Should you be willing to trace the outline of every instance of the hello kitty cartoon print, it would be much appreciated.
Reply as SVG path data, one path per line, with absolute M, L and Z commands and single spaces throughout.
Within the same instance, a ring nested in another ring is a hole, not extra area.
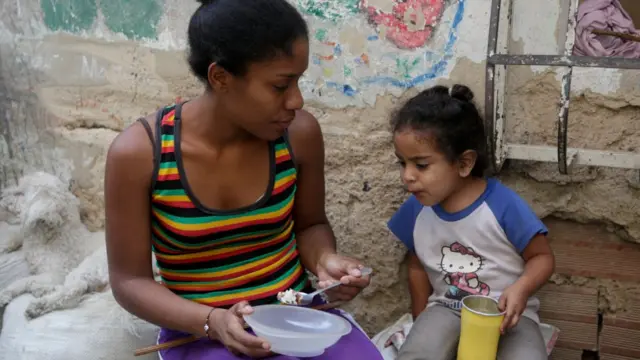
M 448 247 L 446 246 L 442 248 L 442 256 L 440 264 L 440 268 L 444 273 L 444 281 L 449 285 L 449 289 L 445 295 L 448 299 L 459 300 L 469 295 L 483 295 L 488 296 L 490 292 L 490 287 L 479 279 L 477 272 L 482 268 L 483 262 L 483 258 L 478 254 L 474 252 L 472 248 L 464 246 L 457 242 Z
M 441 16 L 445 6 L 444 0 L 388 0 L 382 1 L 366 0 L 362 0 L 360 5 L 367 13 L 370 21 L 377 26 L 381 34 L 401 49 L 414 49 L 424 46 L 431 37 L 433 30 Z M 387 7 L 380 4 L 390 3 Z

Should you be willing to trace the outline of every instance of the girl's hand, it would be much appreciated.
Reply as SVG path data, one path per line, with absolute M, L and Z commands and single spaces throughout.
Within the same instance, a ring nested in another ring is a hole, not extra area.
M 507 330 L 516 326 L 522 314 L 526 307 L 528 299 L 528 296 L 524 288 L 517 283 L 507 287 L 500 297 L 498 306 L 501 311 L 506 311 L 505 316 L 500 328 L 501 333 L 504 334 Z
M 252 358 L 256 358 L 265 357 L 271 355 L 269 342 L 248 333 L 244 328 L 244 320 L 242 316 L 253 312 L 247 301 L 241 301 L 229 309 L 216 309 L 212 315 L 209 325 L 211 328 L 210 333 L 212 338 L 221 342 L 232 354 L 244 354 Z
M 343 286 L 338 286 L 326 292 L 331 300 L 340 300 L 349 301 L 358 295 L 363 289 L 369 285 L 370 281 L 370 276 L 362 276 L 360 270 L 364 267 L 361 263 L 354 259 L 340 255 L 334 254 L 330 254 L 322 257 L 318 264 L 317 272 L 318 280 L 318 288 L 324 288 L 338 281 L 342 282 Z

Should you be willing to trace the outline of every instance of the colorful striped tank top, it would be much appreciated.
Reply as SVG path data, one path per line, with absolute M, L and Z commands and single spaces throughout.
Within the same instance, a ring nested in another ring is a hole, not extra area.
M 156 172 L 151 194 L 152 202 L 152 244 L 162 280 L 166 287 L 182 297 L 211 306 L 227 308 L 244 299 L 254 305 L 275 303 L 277 293 L 290 288 L 302 290 L 309 286 L 309 280 L 300 262 L 293 226 L 292 211 L 296 189 L 296 169 L 286 135 L 270 143 L 270 182 L 266 194 L 253 205 L 240 209 L 226 211 L 206 209 L 190 191 L 181 162 L 180 149 L 180 104 L 163 109 L 158 115 L 156 139 Z

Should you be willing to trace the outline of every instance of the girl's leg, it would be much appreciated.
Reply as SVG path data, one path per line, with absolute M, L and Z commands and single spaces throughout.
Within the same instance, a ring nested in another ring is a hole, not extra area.
M 460 316 L 458 311 L 450 309 L 441 305 L 433 305 L 424 310 L 415 321 L 405 342 L 399 351 L 397 360 L 451 360 L 455 358 L 459 339 L 460 329 Z
M 547 360 L 548 358 L 546 350 L 546 346 L 538 325 L 536 322 L 526 317 L 522 317 L 515 328 L 512 329 L 502 336 L 500 340 L 497 360 L 510 360 L 514 359 L 523 360 Z

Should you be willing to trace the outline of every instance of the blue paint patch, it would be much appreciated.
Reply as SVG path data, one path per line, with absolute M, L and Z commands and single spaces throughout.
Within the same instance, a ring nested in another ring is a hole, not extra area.
M 340 56 L 342 53 L 342 49 L 340 45 L 341 44 L 336 44 L 335 48 L 334 49 L 334 53 L 336 56 Z
M 370 41 L 374 41 L 379 40 L 379 36 L 377 35 L 370 35 L 372 36 L 368 36 L 367 40 Z
M 320 57 L 314 54 L 313 56 L 312 54 L 312 61 L 314 65 L 321 65 L 321 61 Z
M 436 59 L 438 54 L 432 51 L 426 51 L 424 55 L 425 62 L 430 63 L 428 62 L 432 62 L 435 58 Z
M 345 95 L 352 97 L 355 96 L 355 95 L 357 92 L 354 88 L 349 85 L 344 85 L 342 91 Z
M 366 78 L 360 81 L 362 84 L 371 85 L 375 85 L 392 86 L 404 89 L 412 88 L 420 84 L 438 77 L 444 74 L 449 62 L 453 56 L 453 49 L 458 38 L 457 29 L 463 18 L 466 0 L 458 0 L 458 8 L 454 16 L 451 26 L 447 41 L 444 48 L 443 54 L 439 61 L 435 64 L 423 74 L 408 80 L 399 80 L 390 76 L 374 76 Z M 358 91 L 350 86 L 333 82 L 327 82 L 326 85 L 332 88 L 340 90 L 343 94 L 351 97 L 356 95 Z M 434 58 L 436 54 L 431 51 L 425 51 L 425 60 Z

